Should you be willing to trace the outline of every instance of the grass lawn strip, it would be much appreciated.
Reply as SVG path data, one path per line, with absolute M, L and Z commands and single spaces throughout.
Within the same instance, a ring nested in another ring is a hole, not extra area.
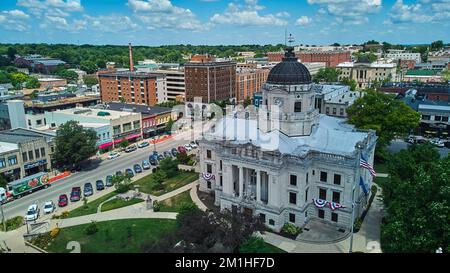
M 179 212 L 180 209 L 183 203 L 194 203 L 191 198 L 190 195 L 190 188 L 189 190 L 165 200 L 160 203 L 160 211 L 163 212 Z
M 133 205 L 145 201 L 143 200 L 138 198 L 134 198 L 128 201 L 123 201 L 125 200 L 118 198 L 116 198 L 114 199 L 104 203 L 103 204 L 101 207 L 101 212 L 103 212 L 120 208 Z
M 69 214 L 68 218 L 77 217 L 97 213 L 97 209 L 100 204 L 118 194 L 116 192 L 112 192 L 105 195 L 90 202 L 89 201 L 89 197 L 86 199 L 88 199 L 88 203 L 84 206 L 79 207 L 69 212 Z M 95 198 L 95 196 L 92 197 Z M 78 201 L 81 202 L 83 201 Z
M 141 245 L 146 242 L 155 242 L 164 239 L 167 234 L 172 233 L 176 231 L 176 221 L 165 219 L 132 219 L 128 220 L 117 220 L 97 223 L 98 231 L 94 234 L 90 235 L 86 235 L 85 230 L 89 224 L 80 225 L 61 229 L 56 238 L 51 241 L 50 245 L 44 248 L 46 251 L 57 253 L 66 253 L 72 251 L 66 249 L 67 243 L 71 241 L 76 241 L 80 243 L 82 253 L 137 253 L 141 252 Z
M 168 179 L 163 183 L 164 189 L 160 190 L 154 190 L 155 183 L 152 179 L 152 174 L 146 176 L 132 183 L 140 186 L 138 191 L 157 196 L 159 196 L 177 189 L 193 182 L 197 180 L 199 176 L 198 173 L 192 172 L 181 172 L 176 176 Z

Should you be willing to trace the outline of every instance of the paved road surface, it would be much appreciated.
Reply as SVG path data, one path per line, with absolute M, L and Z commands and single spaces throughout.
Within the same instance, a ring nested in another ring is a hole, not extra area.
M 91 182 L 94 187 L 94 197 L 95 195 L 95 181 L 100 179 L 104 181 L 107 175 L 114 175 L 116 171 L 121 170 L 123 173 L 126 168 L 132 168 L 133 165 L 137 163 L 141 164 L 143 160 L 148 160 L 149 154 L 151 154 L 154 149 L 154 145 L 149 146 L 138 150 L 128 154 L 122 152 L 120 157 L 115 159 L 102 161 L 99 165 L 88 171 L 83 171 L 72 174 L 71 176 L 54 182 L 49 188 L 40 190 L 16 200 L 10 202 L 4 205 L 4 211 L 6 219 L 21 215 L 25 215 L 28 206 L 33 203 L 37 203 L 41 209 L 41 215 L 44 202 L 51 200 L 56 204 L 59 195 L 64 194 L 69 195 L 72 187 L 77 186 L 83 187 L 84 183 Z M 189 142 L 191 142 L 180 138 L 179 136 L 186 136 L 190 135 L 190 132 L 184 132 L 174 139 L 170 139 L 156 145 L 156 150 L 161 153 Z
M 400 151 L 400 150 L 407 149 L 408 145 L 411 145 L 406 142 L 402 140 L 393 140 L 388 148 L 389 151 L 392 152 L 396 153 Z M 444 147 L 442 148 L 437 148 L 442 158 L 446 156 L 450 153 L 450 149 Z

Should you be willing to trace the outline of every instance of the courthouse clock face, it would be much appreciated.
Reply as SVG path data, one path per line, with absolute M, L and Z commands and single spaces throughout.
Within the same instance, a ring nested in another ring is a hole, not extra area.
M 283 104 L 283 99 L 279 98 L 275 98 L 274 100 L 274 104 L 280 106 L 280 108 Z

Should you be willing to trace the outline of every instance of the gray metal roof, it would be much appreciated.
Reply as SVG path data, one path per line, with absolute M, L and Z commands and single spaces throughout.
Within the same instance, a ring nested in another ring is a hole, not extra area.
M 17 129 L 6 130 L 0 132 L 0 142 L 15 143 L 17 144 L 26 142 L 31 141 L 37 139 L 45 138 L 46 141 L 50 141 L 56 136 L 55 134 L 40 132 L 38 131 L 21 128 L 17 128 Z
M 140 113 L 144 115 L 157 115 L 167 113 L 171 113 L 172 109 L 167 107 L 151 106 L 135 104 L 128 104 L 116 102 L 111 102 L 106 105 L 107 109 L 111 110 L 120 111 L 131 112 Z

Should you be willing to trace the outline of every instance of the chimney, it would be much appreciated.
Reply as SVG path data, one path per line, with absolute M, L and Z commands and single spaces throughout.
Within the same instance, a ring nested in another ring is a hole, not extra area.
M 130 63 L 130 72 L 134 72 L 134 68 L 133 59 L 132 47 L 131 43 L 129 43 L 129 47 Z

